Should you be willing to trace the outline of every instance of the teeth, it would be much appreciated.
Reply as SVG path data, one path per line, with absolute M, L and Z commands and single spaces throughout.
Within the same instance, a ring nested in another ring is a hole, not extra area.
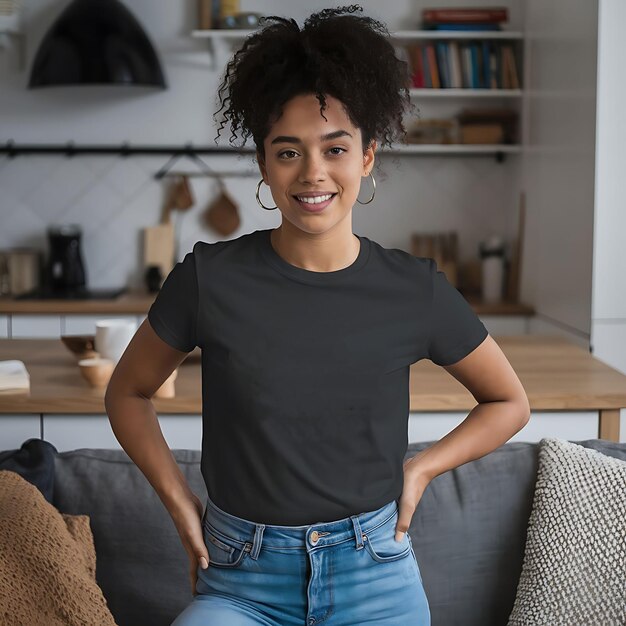
M 331 198 L 333 194 L 329 194 L 324 196 L 310 197 L 301 197 L 297 196 L 298 199 L 303 202 L 313 204 L 317 204 L 325 201 Z

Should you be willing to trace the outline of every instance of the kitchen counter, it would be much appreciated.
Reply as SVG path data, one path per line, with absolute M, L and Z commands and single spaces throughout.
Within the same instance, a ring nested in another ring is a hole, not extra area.
M 0 297 L 0 314 L 21 314 L 25 313 L 36 314 L 141 314 L 147 313 L 157 294 L 144 291 L 129 291 L 115 298 L 105 299 L 63 299 L 19 300 L 12 297 Z
M 144 291 L 130 291 L 115 298 L 107 299 L 79 300 L 50 299 L 34 300 L 17 300 L 12 297 L 0 297 L 0 314 L 21 314 L 25 313 L 36 314 L 101 314 L 105 313 L 116 314 L 146 314 L 157 294 Z M 534 308 L 524 304 L 512 302 L 486 303 L 475 297 L 467 296 L 467 300 L 477 315 L 534 315 Z
M 598 438 L 619 441 L 619 410 L 626 406 L 626 376 L 597 359 L 583 349 L 557 336 L 535 335 L 494 337 L 517 373 L 528 395 L 532 411 L 598 411 Z M 0 414 L 106 414 L 103 401 L 104 391 L 91 388 L 81 376 L 75 358 L 58 339 L 0 339 L 0 360 L 18 359 L 24 362 L 31 376 L 31 392 L 0 393 Z M 410 412 L 433 412 L 470 411 L 476 403 L 469 391 L 443 369 L 425 359 L 412 365 L 410 372 Z M 178 414 L 202 414 L 200 348 L 195 348 L 179 367 L 175 398 L 152 398 L 157 413 Z

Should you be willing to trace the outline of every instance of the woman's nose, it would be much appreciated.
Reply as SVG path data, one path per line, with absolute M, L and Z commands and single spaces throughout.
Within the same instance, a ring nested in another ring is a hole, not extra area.
M 311 158 L 303 159 L 300 174 L 300 180 L 303 182 L 307 182 L 314 183 L 320 181 L 325 180 L 325 171 L 321 159 Z

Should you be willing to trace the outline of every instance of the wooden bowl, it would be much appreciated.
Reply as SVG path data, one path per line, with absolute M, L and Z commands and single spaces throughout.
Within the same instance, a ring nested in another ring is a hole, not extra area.
M 63 343 L 77 359 L 85 359 L 99 356 L 98 352 L 95 349 L 95 334 L 90 335 L 62 335 L 61 340 Z
M 112 360 L 98 357 L 92 358 L 82 359 L 78 361 L 81 374 L 86 381 L 93 387 L 99 388 L 106 387 L 114 370 L 115 364 Z

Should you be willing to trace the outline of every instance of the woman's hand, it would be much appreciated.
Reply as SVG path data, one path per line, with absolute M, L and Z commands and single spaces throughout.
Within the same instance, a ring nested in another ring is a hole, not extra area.
M 205 569 L 209 566 L 209 556 L 207 548 L 204 542 L 204 535 L 201 523 L 203 511 L 203 505 L 201 501 L 194 493 L 187 498 L 182 500 L 172 515 L 173 520 L 189 558 L 189 567 L 192 595 L 196 596 L 197 571 L 198 563 Z
M 413 457 L 405 461 L 403 465 L 404 473 L 404 484 L 402 493 L 399 502 L 399 509 L 396 527 L 395 541 L 401 541 L 404 533 L 408 531 L 413 516 L 417 506 L 423 494 L 431 479 L 425 470 L 420 464 L 420 458 L 427 450 L 422 450 Z

